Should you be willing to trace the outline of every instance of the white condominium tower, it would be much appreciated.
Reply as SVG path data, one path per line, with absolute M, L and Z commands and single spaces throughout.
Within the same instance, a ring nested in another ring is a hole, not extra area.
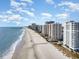
M 79 49 L 79 22 L 70 21 L 65 23 L 64 24 L 64 31 L 63 36 L 64 34 L 63 38 L 64 36 L 63 44 L 71 49 L 75 51 L 78 51 Z

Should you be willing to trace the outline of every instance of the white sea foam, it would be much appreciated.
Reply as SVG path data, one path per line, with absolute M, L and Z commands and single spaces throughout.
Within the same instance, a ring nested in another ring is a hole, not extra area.
M 1 58 L 0 59 L 11 59 L 14 53 L 15 49 L 18 43 L 19 44 L 20 43 L 22 39 L 25 32 L 25 29 L 23 29 L 23 31 L 21 35 L 20 35 L 18 40 L 14 43 L 12 44 L 10 48 L 8 53 Z

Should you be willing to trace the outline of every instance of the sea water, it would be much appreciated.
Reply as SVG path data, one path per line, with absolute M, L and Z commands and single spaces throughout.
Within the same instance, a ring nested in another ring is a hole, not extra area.
M 16 46 L 22 39 L 23 33 L 24 35 L 23 31 L 24 31 L 23 27 L 0 27 L 0 59 L 11 59 L 12 56 L 14 52 Z

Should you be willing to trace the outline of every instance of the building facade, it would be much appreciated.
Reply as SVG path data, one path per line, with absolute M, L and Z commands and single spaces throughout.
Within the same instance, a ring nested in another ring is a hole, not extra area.
M 42 25 L 42 35 L 45 36 L 46 36 L 47 30 L 47 29 L 46 25 Z
M 38 28 L 38 32 L 41 33 L 42 31 L 42 25 L 38 25 L 37 28 Z
M 47 23 L 46 22 L 47 28 L 48 40 L 49 41 L 61 41 L 63 39 L 62 36 L 62 25 L 58 23 L 53 23 L 55 22 L 51 21 Z
M 63 44 L 73 50 L 77 51 L 78 50 L 79 52 L 79 22 L 69 21 L 71 22 L 66 22 L 64 25 L 64 32 L 63 36 L 64 34 L 64 39 Z

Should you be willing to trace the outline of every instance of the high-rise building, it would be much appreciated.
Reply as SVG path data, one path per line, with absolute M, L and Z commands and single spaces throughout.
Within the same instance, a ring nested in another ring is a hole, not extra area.
M 64 24 L 64 34 L 63 32 L 64 37 L 63 44 L 71 49 L 76 51 L 79 50 L 79 22 L 70 21 L 65 23 Z
M 47 29 L 46 25 L 42 25 L 42 32 L 43 36 L 46 36 L 47 30 Z
M 42 31 L 42 25 L 38 25 L 37 28 L 38 28 L 38 32 L 41 33 Z
M 62 25 L 58 23 L 54 23 L 53 21 L 48 21 L 50 22 L 46 22 L 47 30 L 48 37 L 48 41 L 61 41 L 62 39 Z
M 36 23 L 32 23 L 31 27 L 33 30 L 37 30 L 37 26 Z

